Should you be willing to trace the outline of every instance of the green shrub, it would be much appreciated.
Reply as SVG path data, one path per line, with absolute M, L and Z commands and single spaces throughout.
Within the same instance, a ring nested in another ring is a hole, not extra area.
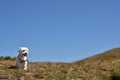
M 0 60 L 3 60 L 4 58 L 4 56 L 0 56 Z
M 17 57 L 5 56 L 0 56 L 0 60 L 15 60 L 16 58 Z
M 111 80 L 120 80 L 120 72 L 113 72 L 111 76 Z
M 7 56 L 3 59 L 7 60 L 11 60 L 12 58 L 13 57 Z

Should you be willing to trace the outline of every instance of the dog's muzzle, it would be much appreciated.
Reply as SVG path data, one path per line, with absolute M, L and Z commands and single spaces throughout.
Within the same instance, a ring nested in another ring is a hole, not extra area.
M 27 56 L 27 53 L 22 54 L 25 56 Z

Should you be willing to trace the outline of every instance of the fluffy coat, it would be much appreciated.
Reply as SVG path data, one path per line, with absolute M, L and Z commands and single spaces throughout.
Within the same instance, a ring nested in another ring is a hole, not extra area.
M 20 67 L 23 66 L 25 71 L 26 69 L 27 71 L 27 64 L 28 64 L 27 60 L 27 56 L 29 52 L 29 49 L 26 47 L 20 47 L 18 51 L 19 52 L 16 58 L 16 67 Z

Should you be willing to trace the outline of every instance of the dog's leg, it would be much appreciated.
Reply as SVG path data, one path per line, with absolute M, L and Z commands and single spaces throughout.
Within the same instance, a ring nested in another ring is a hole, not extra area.
M 23 65 L 24 65 L 24 70 L 27 70 L 27 61 L 25 61 Z
M 17 57 L 15 66 L 18 68 L 20 67 L 20 62 L 18 58 Z

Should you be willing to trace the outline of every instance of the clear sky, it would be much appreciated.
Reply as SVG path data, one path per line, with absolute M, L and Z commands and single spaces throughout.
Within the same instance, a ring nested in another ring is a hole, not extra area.
M 18 48 L 21 46 L 25 46 L 29 48 L 30 49 L 30 53 L 27 58 L 31 61 L 38 61 L 67 62 L 72 62 L 78 60 L 103 52 L 112 48 L 119 47 L 120 43 L 120 0 L 0 0 L 0 56 L 16 56 L 18 52 Z

